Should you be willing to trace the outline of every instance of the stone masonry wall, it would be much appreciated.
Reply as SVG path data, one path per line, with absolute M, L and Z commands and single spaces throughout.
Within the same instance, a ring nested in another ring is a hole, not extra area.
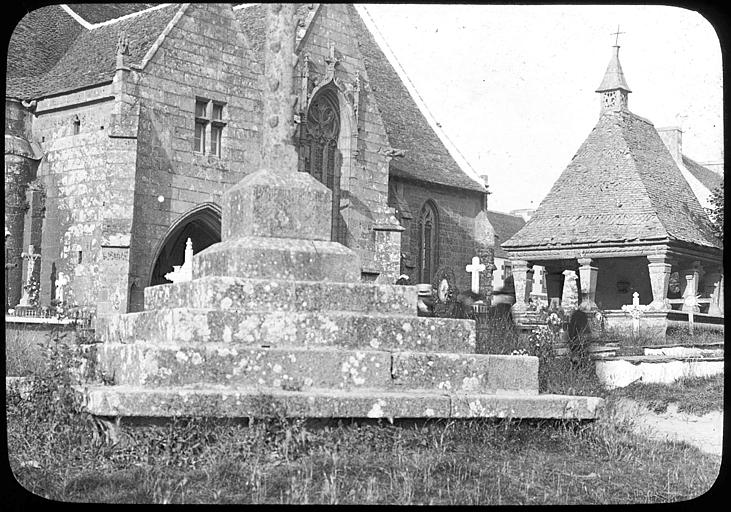
M 43 227 L 43 256 L 41 260 L 41 302 L 47 304 L 52 296 L 55 278 L 61 271 L 70 278 L 66 299 L 81 305 L 96 305 L 99 313 L 124 311 L 127 302 L 128 252 L 132 219 L 135 140 L 110 138 L 109 131 L 113 104 L 110 86 L 105 86 L 38 102 L 32 135 L 40 142 L 45 156 L 38 172 L 46 192 L 46 211 Z M 80 121 L 77 134 L 73 128 L 77 116 Z
M 479 251 L 486 251 L 487 247 L 478 247 L 474 235 L 476 218 L 482 207 L 482 198 L 480 194 L 462 190 L 432 185 L 427 186 L 409 181 L 401 181 L 403 185 L 403 195 L 413 216 L 404 226 L 406 229 L 402 235 L 401 250 L 409 255 L 409 259 L 417 265 L 419 250 L 419 235 L 418 220 L 421 209 L 425 202 L 430 199 L 438 206 L 439 236 L 438 266 L 448 266 L 453 269 L 459 290 L 469 290 L 471 285 L 471 274 L 466 272 L 465 268 Z M 409 274 L 412 283 L 418 282 L 418 266 Z M 491 282 L 490 272 L 483 272 L 480 278 Z M 492 263 L 492 252 L 490 248 L 489 262 Z M 481 256 L 482 263 L 487 263 L 482 256 Z
M 341 116 L 341 140 L 351 138 L 355 141 L 339 149 L 344 153 L 341 171 L 341 187 L 342 193 L 340 207 L 347 229 L 345 244 L 359 254 L 363 268 L 367 271 L 382 272 L 383 262 L 377 257 L 377 246 L 379 238 L 388 238 L 387 235 L 378 236 L 371 227 L 382 220 L 383 211 L 387 206 L 388 182 L 388 159 L 378 151 L 389 149 L 389 143 L 384 125 L 375 99 L 370 92 L 368 76 L 350 20 L 346 5 L 339 4 L 321 4 L 320 9 L 301 45 L 300 55 L 307 53 L 311 62 L 320 74 L 325 74 L 325 58 L 329 55 L 330 45 L 334 44 L 338 63 L 335 68 L 335 79 L 346 87 L 352 86 L 359 76 L 361 84 L 358 112 L 357 127 L 349 125 L 348 120 L 354 121 L 351 105 L 343 94 L 339 94 L 339 101 L 350 116 Z
M 219 204 L 225 190 L 259 167 L 259 120 L 261 107 L 257 81 L 261 71 L 253 63 L 242 33 L 229 6 L 215 4 L 191 4 L 146 66 L 140 73 L 133 70 L 131 91 L 140 101 L 139 144 L 135 190 L 135 211 L 130 280 L 140 292 L 147 285 L 156 254 L 172 224 L 197 205 L 207 202 Z M 221 157 L 193 152 L 196 97 L 224 103 L 223 117 L 226 124 L 222 131 Z M 164 202 L 158 202 L 158 196 L 164 196 Z

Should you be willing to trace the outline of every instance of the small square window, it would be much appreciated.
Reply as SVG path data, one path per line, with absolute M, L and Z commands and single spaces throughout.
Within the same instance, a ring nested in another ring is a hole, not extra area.
M 223 117 L 223 104 L 213 103 L 212 108 L 212 120 L 222 121 Z
M 207 108 L 208 102 L 205 100 L 197 100 L 196 103 L 195 109 L 195 113 L 196 117 L 202 117 L 202 118 L 206 117 L 207 112 Z

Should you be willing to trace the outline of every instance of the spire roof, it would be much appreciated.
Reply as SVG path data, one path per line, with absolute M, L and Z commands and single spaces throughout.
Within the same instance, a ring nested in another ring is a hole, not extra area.
M 627 92 L 632 92 L 627 85 L 621 65 L 619 61 L 619 46 L 614 44 L 612 56 L 609 63 L 602 81 L 596 92 L 602 92 L 621 89 Z

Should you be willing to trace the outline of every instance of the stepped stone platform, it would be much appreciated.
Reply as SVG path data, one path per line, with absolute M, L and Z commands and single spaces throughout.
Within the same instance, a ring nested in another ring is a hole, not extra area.
M 472 320 L 418 317 L 416 288 L 361 282 L 361 262 L 356 252 L 331 240 L 332 192 L 308 173 L 296 172 L 298 157 L 292 143 L 294 133 L 292 71 L 294 32 L 292 3 L 267 7 L 267 41 L 263 48 L 265 66 L 261 158 L 263 169 L 248 175 L 223 194 L 220 241 L 193 256 L 191 281 L 145 288 L 143 312 L 99 318 L 95 330 L 104 342 L 90 347 L 88 358 L 99 374 L 99 381 L 80 388 L 91 414 L 124 418 L 208 417 L 215 418 L 246 418 L 282 415 L 311 418 L 462 418 L 495 417 L 594 419 L 599 412 L 603 400 L 593 397 L 538 395 L 538 358 L 475 354 L 475 326 Z

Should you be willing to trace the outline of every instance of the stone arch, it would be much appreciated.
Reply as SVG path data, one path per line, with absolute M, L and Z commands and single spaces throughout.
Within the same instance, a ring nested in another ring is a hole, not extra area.
M 417 224 L 418 232 L 418 275 L 420 283 L 430 283 L 439 264 L 439 211 L 435 202 L 431 198 L 422 205 L 420 211 Z
M 207 202 L 199 205 L 179 217 L 170 227 L 165 235 L 158 244 L 155 252 L 147 284 L 151 286 L 168 283 L 164 275 L 173 270 L 173 265 L 183 264 L 185 245 L 187 238 L 192 238 L 194 255 L 213 244 L 221 241 L 221 208 L 214 203 Z
M 351 102 L 346 94 L 345 90 L 337 80 L 331 80 L 314 88 L 311 93 L 306 112 L 303 118 L 304 125 L 300 125 L 300 135 L 298 136 L 299 170 L 305 172 L 302 151 L 302 137 L 311 107 L 320 98 L 325 96 L 336 109 L 338 115 L 339 129 L 336 146 L 338 151 L 339 166 L 338 171 L 337 195 L 333 199 L 333 227 L 330 239 L 347 245 L 348 235 L 350 196 L 351 181 L 356 158 L 357 140 L 357 120 Z

